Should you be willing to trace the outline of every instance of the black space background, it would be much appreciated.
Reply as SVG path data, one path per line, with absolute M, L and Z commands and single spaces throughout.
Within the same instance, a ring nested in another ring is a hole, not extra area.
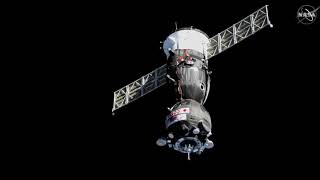
M 251 4 L 233 4 L 229 2 L 222 3 L 212 2 L 210 6 L 205 7 L 187 4 L 176 5 L 171 4 L 159 5 L 159 9 L 150 13 L 150 9 L 140 8 L 125 12 L 129 15 L 117 19 L 117 28 L 122 29 L 115 47 L 121 47 L 115 51 L 120 54 L 117 59 L 107 59 L 112 65 L 113 75 L 106 78 L 106 83 L 110 84 L 111 88 L 108 92 L 110 97 L 107 109 L 111 109 L 113 92 L 165 63 L 165 57 L 160 48 L 159 41 L 165 39 L 174 29 L 174 22 L 177 21 L 179 27 L 193 26 L 202 30 L 211 37 L 233 24 L 264 5 L 269 4 L 270 19 L 275 28 L 266 28 L 242 42 L 210 60 L 210 67 L 214 72 L 211 92 L 205 106 L 212 116 L 215 148 L 205 152 L 200 156 L 193 156 L 192 161 L 188 162 L 185 155 L 154 145 L 163 125 L 166 112 L 164 103 L 168 93 L 161 88 L 131 104 L 117 111 L 115 116 L 105 119 L 109 124 L 105 131 L 112 129 L 114 143 L 111 147 L 113 154 L 106 154 L 115 158 L 120 163 L 120 167 L 129 168 L 139 163 L 142 168 L 151 166 L 155 168 L 166 167 L 160 171 L 170 171 L 176 167 L 199 166 L 205 166 L 210 169 L 210 173 L 215 174 L 238 170 L 244 172 L 252 170 L 265 173 L 282 170 L 286 166 L 293 170 L 315 162 L 318 157 L 319 128 L 318 121 L 319 82 L 318 49 L 319 20 L 314 24 L 308 26 L 297 23 L 296 12 L 302 3 L 282 4 L 260 2 Z M 110 64 L 105 68 L 110 70 Z M 134 13 L 139 10 L 139 14 Z
M 154 178 L 160 173 L 192 174 L 206 175 L 213 177 L 256 173 L 262 175 L 279 172 L 290 173 L 305 169 L 309 172 L 315 170 L 318 159 L 319 127 L 318 123 L 319 99 L 319 55 L 319 19 L 312 25 L 297 24 L 296 13 L 299 7 L 304 4 L 317 5 L 306 2 L 299 2 L 288 4 L 262 1 L 244 4 L 225 1 L 221 2 L 214 1 L 204 4 L 200 2 L 160 3 L 136 4 L 129 8 L 120 8 L 116 13 L 108 12 L 106 18 L 101 23 L 104 34 L 96 39 L 95 47 L 89 60 L 83 60 L 83 64 L 94 63 L 86 69 L 77 70 L 87 84 L 81 85 L 80 93 L 75 96 L 77 107 L 84 105 L 75 111 L 76 119 L 72 114 L 66 118 L 74 119 L 65 130 L 72 126 L 70 136 L 64 142 L 71 150 L 64 153 L 64 148 L 60 149 L 67 163 L 84 164 L 84 166 L 98 166 L 102 170 L 116 169 L 126 172 L 136 167 L 135 176 L 143 175 L 150 168 Z M 214 72 L 211 92 L 205 106 L 212 116 L 215 147 L 199 156 L 192 156 L 192 161 L 188 161 L 186 156 L 170 149 L 157 147 L 155 142 L 164 126 L 167 105 L 164 103 L 168 97 L 168 93 L 161 88 L 116 111 L 115 117 L 111 115 L 113 92 L 146 74 L 165 63 L 165 55 L 159 48 L 161 43 L 174 29 L 174 22 L 177 21 L 179 27 L 193 26 L 205 32 L 212 37 L 266 4 L 269 4 L 269 15 L 274 28 L 267 27 L 233 47 L 210 60 L 209 65 Z

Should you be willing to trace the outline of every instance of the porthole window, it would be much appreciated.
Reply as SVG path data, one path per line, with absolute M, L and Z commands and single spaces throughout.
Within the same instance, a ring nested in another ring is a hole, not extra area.
M 201 90 L 205 91 L 203 90 L 205 90 L 205 85 L 206 84 L 202 83 L 200 85 Z

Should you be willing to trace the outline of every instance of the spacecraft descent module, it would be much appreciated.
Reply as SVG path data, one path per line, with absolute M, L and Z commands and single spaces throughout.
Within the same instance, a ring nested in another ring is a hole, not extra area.
M 268 6 L 266 5 L 230 27 L 210 39 L 203 31 L 191 27 L 178 29 L 173 33 L 167 37 L 163 44 L 163 49 L 167 59 L 167 63 L 148 74 L 120 89 L 114 92 L 114 99 L 112 112 L 139 98 L 165 84 L 169 84 L 175 92 L 176 96 L 176 103 L 171 107 L 165 121 L 166 129 L 166 135 L 160 138 L 155 142 L 159 146 L 166 146 L 180 152 L 188 154 L 188 160 L 191 153 L 201 154 L 206 149 L 213 148 L 214 144 L 209 138 L 212 134 L 211 130 L 212 126 L 210 115 L 203 105 L 207 100 L 210 88 L 210 72 L 208 68 L 208 60 L 214 56 L 245 39 L 268 25 L 272 27 L 268 14 Z

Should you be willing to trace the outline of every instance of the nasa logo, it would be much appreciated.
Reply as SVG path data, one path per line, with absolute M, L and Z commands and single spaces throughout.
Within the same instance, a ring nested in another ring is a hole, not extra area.
M 297 14 L 298 24 L 310 25 L 310 24 L 314 23 L 317 17 L 317 13 L 316 13 L 319 8 L 319 6 L 316 10 L 313 6 L 308 5 L 304 5 L 302 6 L 298 9 Z

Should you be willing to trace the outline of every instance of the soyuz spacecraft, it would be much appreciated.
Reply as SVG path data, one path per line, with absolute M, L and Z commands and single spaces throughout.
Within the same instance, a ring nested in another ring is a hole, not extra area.
M 204 106 L 209 94 L 210 86 L 210 72 L 208 68 L 208 60 L 259 31 L 268 25 L 272 28 L 273 26 L 269 20 L 268 11 L 268 5 L 266 5 L 245 18 L 211 38 L 200 30 L 191 27 L 178 29 L 173 33 L 169 35 L 163 43 L 163 49 L 167 59 L 167 63 L 135 81 L 114 92 L 114 96 L 112 112 L 130 103 L 160 87 L 167 83 L 174 93 L 176 103 L 170 108 L 168 108 L 168 114 L 165 120 L 166 134 L 155 142 L 159 146 L 166 146 L 182 153 L 186 153 L 190 161 L 190 153 L 200 154 L 206 149 L 210 149 L 214 147 L 214 143 L 209 138 L 212 134 L 211 130 L 212 126 L 210 115 Z

